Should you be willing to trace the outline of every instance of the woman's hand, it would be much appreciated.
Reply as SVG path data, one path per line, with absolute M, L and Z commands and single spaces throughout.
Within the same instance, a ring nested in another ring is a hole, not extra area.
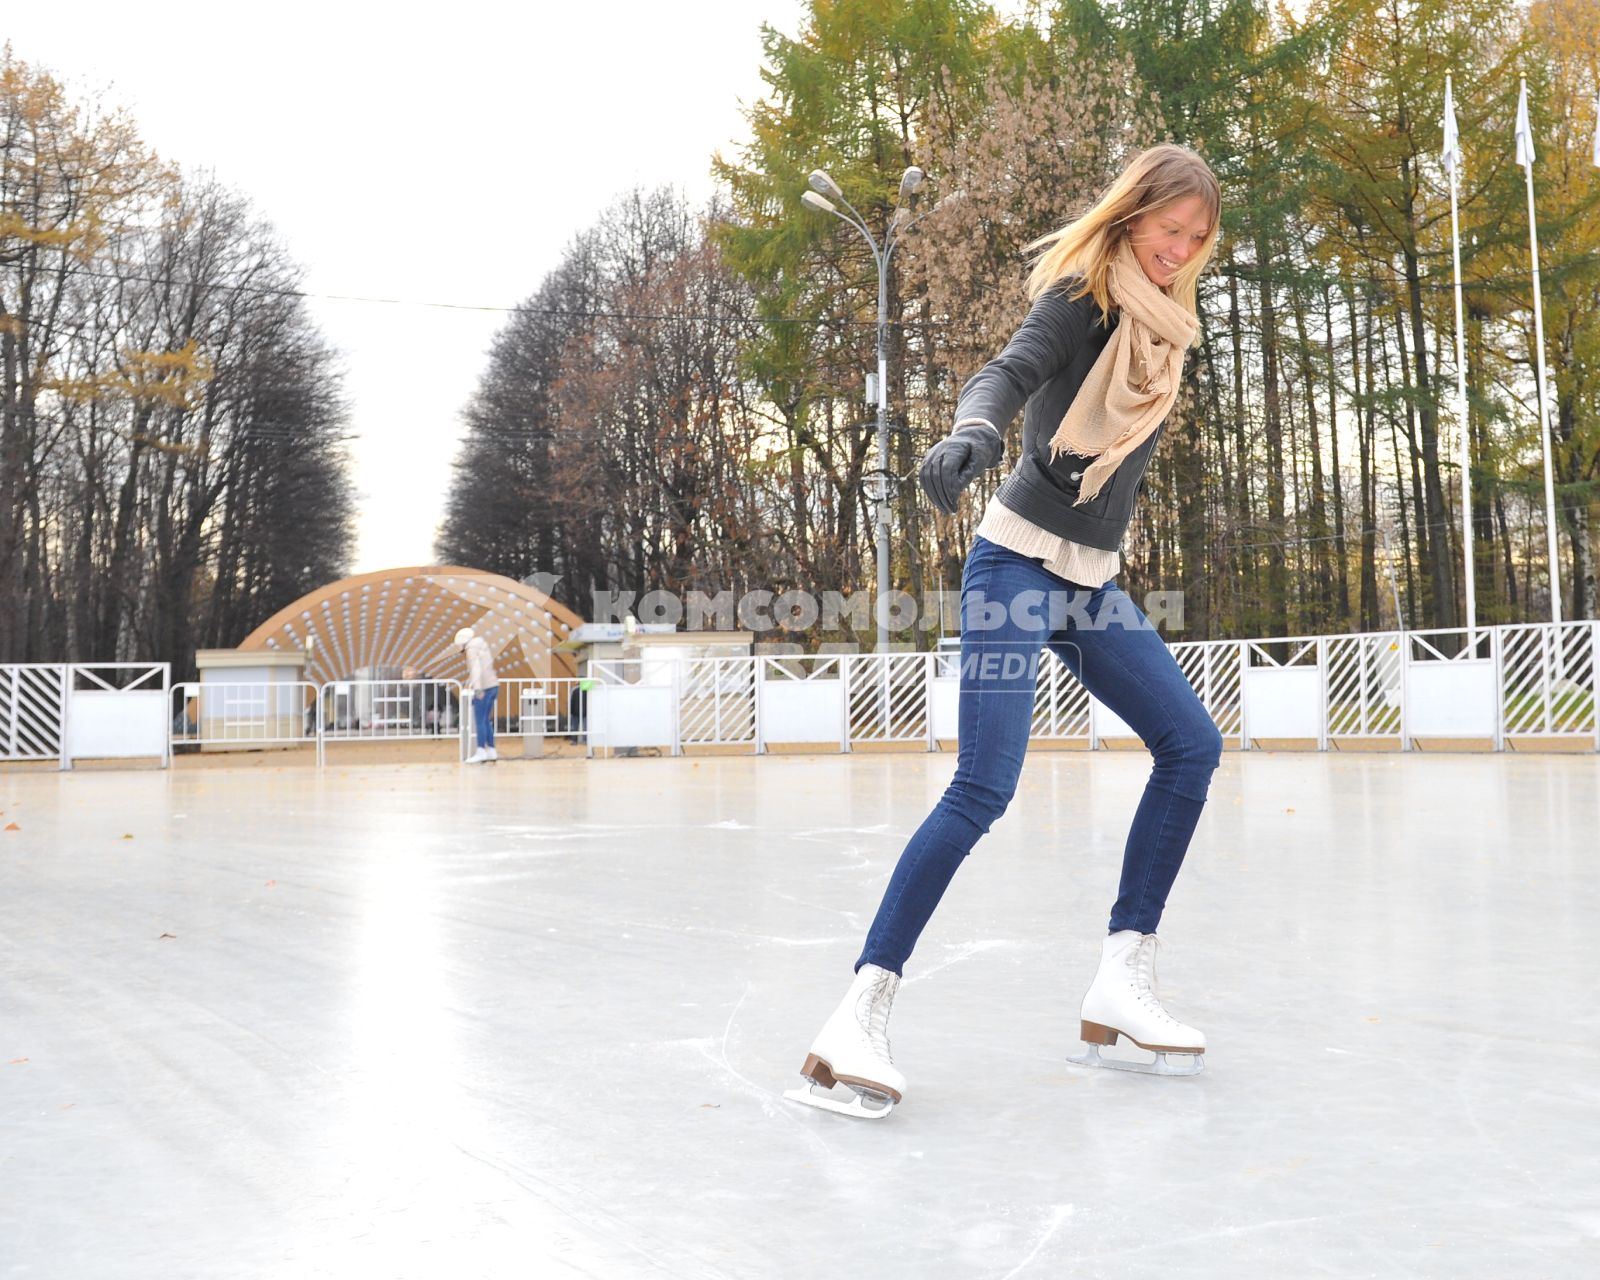
M 947 515 L 955 515 L 961 491 L 982 471 L 999 462 L 1003 451 L 999 432 L 987 423 L 958 426 L 949 436 L 935 444 L 925 456 L 919 471 L 920 485 L 937 507 Z

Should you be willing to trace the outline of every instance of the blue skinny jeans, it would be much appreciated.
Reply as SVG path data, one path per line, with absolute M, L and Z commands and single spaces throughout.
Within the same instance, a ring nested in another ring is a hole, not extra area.
M 498 685 L 479 693 L 472 701 L 477 748 L 493 748 L 495 744 L 495 733 L 494 712 L 499 690 Z
M 1222 750 L 1221 734 L 1166 646 L 1134 601 L 1111 581 L 1097 588 L 1074 584 L 1047 571 L 1040 562 L 979 537 L 975 539 L 965 565 L 962 587 L 958 751 L 955 773 L 942 797 L 909 841 L 896 865 L 856 967 L 870 962 L 899 974 L 957 869 L 979 839 L 1004 812 L 1015 793 L 1031 729 L 1039 660 L 1047 645 L 1091 693 L 1127 723 L 1153 753 L 1153 765 L 1126 842 L 1119 893 L 1110 916 L 1109 930 L 1155 931 L 1199 818 Z

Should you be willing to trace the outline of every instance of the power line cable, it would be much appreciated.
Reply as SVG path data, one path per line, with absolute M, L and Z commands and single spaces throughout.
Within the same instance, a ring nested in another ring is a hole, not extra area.
M 86 267 L 65 269 L 61 274 L 124 283 L 137 283 L 316 300 L 507 315 L 536 315 L 577 320 L 668 321 L 688 320 L 760 325 L 781 324 L 876 327 L 876 319 L 833 316 L 819 317 L 736 316 L 698 312 L 642 312 L 533 306 L 528 304 L 478 304 L 368 295 L 321 293 L 293 287 L 219 281 L 207 282 L 153 274 L 105 272 Z M 1505 295 L 1532 283 L 1531 271 L 1508 269 L 1491 278 L 1463 279 L 1463 290 Z M 1552 280 L 1562 275 L 1592 269 L 1592 258 L 1584 256 L 1543 269 L 1542 275 Z M 889 319 L 887 325 L 897 328 L 943 328 L 954 324 L 953 320 Z M 1363 295 L 1381 286 L 1400 286 L 1405 280 L 1397 275 L 1391 279 L 1361 277 L 1357 282 Z M 1334 283 L 1344 278 L 1334 273 L 1300 272 L 1296 275 L 1306 283 Z M 1422 279 L 1417 287 L 1429 292 L 1453 292 L 1454 281 Z M 1258 275 L 1247 269 L 1230 273 L 1242 280 L 1255 281 Z
M 363 295 L 321 293 L 285 286 L 256 285 L 234 282 L 204 282 L 159 275 L 103 272 L 88 268 L 70 268 L 59 274 L 112 281 L 295 298 L 485 313 L 541 315 L 560 318 L 665 321 L 699 320 L 738 324 L 779 324 L 876 326 L 876 320 L 845 317 L 775 317 L 683 312 L 631 312 L 531 306 L 527 304 L 474 304 Z M 944 327 L 949 321 L 888 321 L 892 327 Z

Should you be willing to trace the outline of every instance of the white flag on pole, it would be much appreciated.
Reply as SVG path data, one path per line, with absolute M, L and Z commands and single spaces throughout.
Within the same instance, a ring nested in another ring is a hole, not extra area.
M 1515 126 L 1516 154 L 1516 162 L 1530 171 L 1534 160 L 1534 148 L 1527 106 L 1526 83 L 1522 80 Z
M 1443 166 L 1447 175 L 1454 175 L 1461 162 L 1461 155 L 1457 122 L 1454 108 L 1451 81 L 1447 75 L 1445 95 L 1443 130 L 1444 135 L 1442 156 Z M 1600 163 L 1600 130 L 1597 130 L 1597 163 Z

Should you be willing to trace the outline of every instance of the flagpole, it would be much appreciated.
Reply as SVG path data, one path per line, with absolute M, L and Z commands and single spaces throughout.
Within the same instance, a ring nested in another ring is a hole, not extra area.
M 1450 179 L 1452 240 L 1454 272 L 1455 329 L 1461 490 L 1462 534 L 1465 597 L 1464 610 L 1469 650 L 1474 642 L 1476 622 L 1474 554 L 1472 520 L 1470 440 L 1463 329 L 1463 299 L 1459 245 L 1458 214 L 1458 179 L 1459 153 L 1457 148 L 1451 77 L 1446 75 L 1446 164 Z
M 1542 319 L 1542 307 L 1532 170 L 1533 157 L 1530 131 L 1527 120 L 1525 78 L 1522 78 L 1518 114 L 1519 162 L 1525 167 L 1531 249 L 1537 371 L 1537 386 L 1543 460 L 1552 623 L 1561 623 L 1561 603 L 1550 432 L 1547 404 L 1548 400 Z M 1524 159 L 1523 137 L 1527 139 Z

